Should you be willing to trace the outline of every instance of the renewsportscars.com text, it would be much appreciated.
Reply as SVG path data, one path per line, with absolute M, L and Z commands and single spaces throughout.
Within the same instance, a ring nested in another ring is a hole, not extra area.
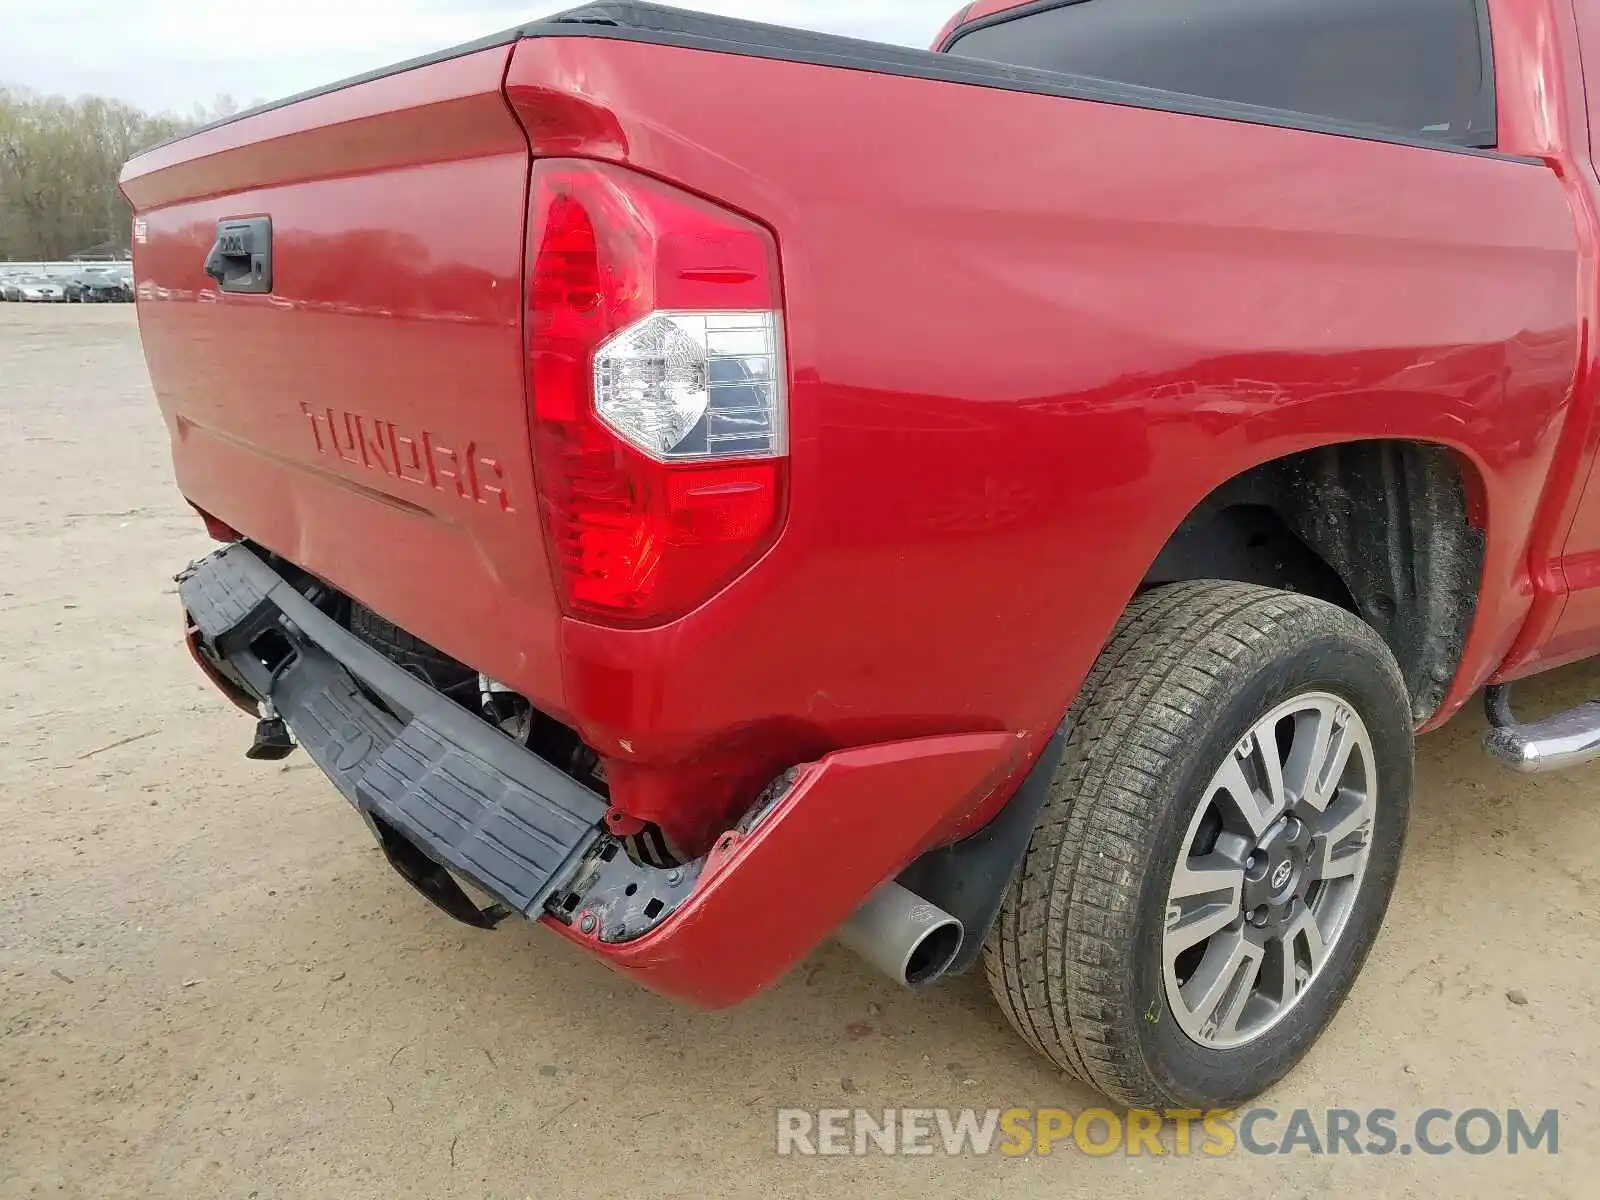
M 1264 1107 L 1245 1110 L 1140 1110 L 1020 1108 L 983 1110 L 937 1108 L 777 1110 L 776 1147 L 778 1155 L 867 1156 L 1045 1155 L 1072 1152 L 1093 1156 L 1290 1155 L 1466 1155 L 1559 1153 L 1559 1111 L 1427 1108 L 1405 1117 L 1393 1109 L 1297 1109 L 1283 1113 Z

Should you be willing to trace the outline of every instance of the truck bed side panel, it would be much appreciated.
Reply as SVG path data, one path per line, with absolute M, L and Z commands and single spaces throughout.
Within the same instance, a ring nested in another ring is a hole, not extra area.
M 846 742 L 995 726 L 1048 735 L 1167 536 L 1209 491 L 1253 465 L 1321 443 L 1379 435 L 1433 440 L 1456 448 L 1491 515 L 1482 621 L 1503 646 L 1527 609 L 1525 532 L 1566 411 L 1576 344 L 1574 231 L 1560 183 L 1539 163 L 1163 111 L 612 38 L 559 36 L 518 43 L 507 84 L 540 153 L 584 153 L 619 160 L 742 208 L 775 228 L 783 264 L 793 389 L 790 527 L 773 553 L 715 603 L 670 629 L 618 637 L 569 621 L 564 641 L 571 694 L 601 745 L 608 730 L 629 730 L 635 745 L 678 756 L 726 728 L 781 722 Z

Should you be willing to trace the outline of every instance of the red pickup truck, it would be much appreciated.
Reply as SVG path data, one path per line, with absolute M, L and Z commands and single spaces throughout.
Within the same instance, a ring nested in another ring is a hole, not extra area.
M 1414 742 L 1490 684 L 1491 751 L 1521 771 L 1566 766 L 1600 754 L 1600 704 L 1519 725 L 1507 682 L 1600 651 L 1600 423 L 1596 419 L 1600 90 L 1583 88 L 1582 52 L 1600 43 L 1600 5 L 1581 0 L 979 1 L 959 14 L 929 53 L 630 3 L 599 3 L 239 116 L 128 163 L 140 329 L 183 492 L 224 546 L 180 575 L 189 647 L 215 684 L 258 720 L 253 756 L 305 749 L 360 812 L 395 867 L 433 902 L 469 925 L 534 918 L 650 988 L 704 1007 L 751 996 L 831 934 L 911 986 L 983 963 L 1000 1006 L 1024 1039 L 1063 1068 L 1129 1105 L 1223 1105 L 1260 1091 L 1304 1055 L 1346 996 L 1384 918 L 1407 828 Z

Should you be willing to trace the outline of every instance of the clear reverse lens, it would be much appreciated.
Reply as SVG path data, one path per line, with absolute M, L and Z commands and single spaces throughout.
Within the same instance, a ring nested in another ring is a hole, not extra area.
M 594 359 L 594 404 L 601 421 L 646 454 L 662 462 L 779 456 L 786 452 L 786 375 L 779 320 L 774 312 L 656 312 L 627 327 L 600 347 Z

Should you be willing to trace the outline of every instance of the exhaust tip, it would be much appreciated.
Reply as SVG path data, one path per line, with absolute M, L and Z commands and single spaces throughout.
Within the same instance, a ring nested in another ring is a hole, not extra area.
M 903 969 L 903 982 L 906 987 L 916 988 L 936 980 L 948 970 L 959 952 L 963 939 L 963 930 L 960 921 L 946 915 L 943 921 L 929 929 L 911 948 Z
M 838 940 L 903 987 L 917 988 L 935 981 L 949 970 L 962 948 L 965 932 L 960 919 L 892 881 L 879 888 L 838 930 Z

